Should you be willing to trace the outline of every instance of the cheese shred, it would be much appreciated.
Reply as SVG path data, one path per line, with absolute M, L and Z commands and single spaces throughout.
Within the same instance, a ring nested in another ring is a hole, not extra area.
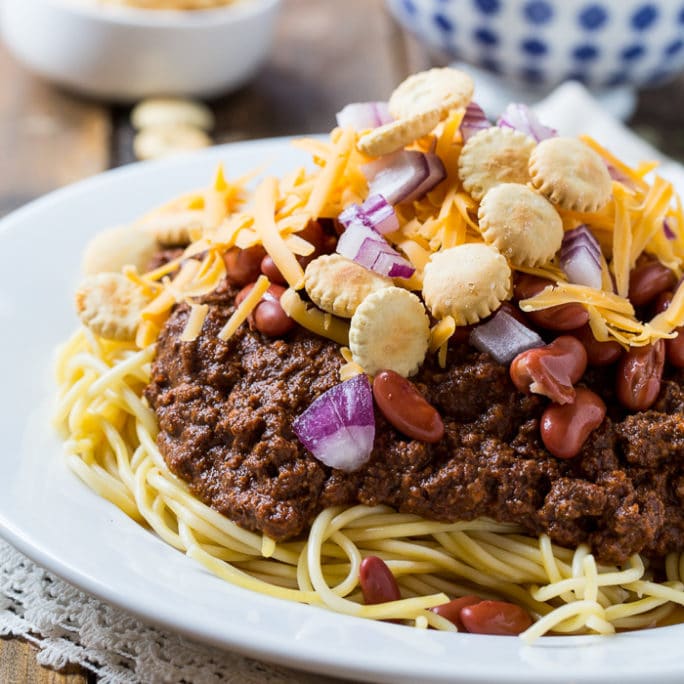
M 258 279 L 249 293 L 238 306 L 219 333 L 218 338 L 226 342 L 234 334 L 239 327 L 250 315 L 268 289 L 270 282 L 266 276 L 261 275 Z

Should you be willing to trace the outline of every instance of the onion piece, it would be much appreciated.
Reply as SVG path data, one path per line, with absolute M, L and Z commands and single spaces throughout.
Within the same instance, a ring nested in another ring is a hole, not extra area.
M 355 222 L 359 222 L 381 234 L 389 233 L 399 229 L 399 220 L 393 207 L 387 202 L 383 196 L 375 194 L 368 197 L 361 205 L 355 204 L 350 205 L 338 216 L 338 220 L 347 228 Z
M 406 279 L 411 277 L 416 269 L 405 259 L 392 249 L 391 252 L 385 251 L 378 253 L 374 260 L 371 270 L 381 274 L 393 278 L 401 278 Z
M 382 275 L 390 277 L 409 278 L 415 272 L 415 268 L 409 262 L 390 246 L 384 238 L 372 229 L 360 223 L 356 222 L 351 224 L 342 234 L 337 242 L 336 252 L 353 260 L 361 265 Z
M 663 220 L 663 231 L 665 236 L 667 240 L 674 240 L 678 237 L 672 224 L 676 224 L 677 220 L 670 217 L 665 217 Z
M 517 355 L 526 350 L 543 346 L 545 343 L 539 335 L 505 311 L 499 309 L 491 319 L 484 323 L 477 325 L 472 331 L 469 338 L 469 343 L 480 351 L 488 353 L 499 363 L 506 364 L 510 363 Z
M 634 189 L 635 187 L 633 181 L 620 170 L 613 165 L 606 161 L 606 166 L 610 176 L 612 180 L 619 182 L 626 187 L 630 189 Z
M 481 107 L 476 102 L 471 102 L 467 105 L 463 119 L 460 125 L 460 130 L 463 142 L 467 142 L 468 139 L 476 134 L 480 131 L 492 127 L 490 123 Z
M 293 420 L 292 428 L 299 440 L 314 457 L 329 467 L 349 472 L 357 470 L 369 460 L 373 447 L 375 432 L 375 422 L 372 391 L 369 379 L 365 374 L 360 374 L 333 387 L 321 395 L 301 414 Z
M 532 137 L 538 142 L 558 135 L 557 130 L 546 126 L 541 123 L 535 113 L 525 105 L 520 103 L 511 103 L 506 108 L 497 121 L 498 126 L 504 128 L 511 128 L 524 133 Z
M 390 115 L 387 102 L 365 102 L 361 103 L 351 103 L 346 105 L 341 111 L 337 112 L 336 117 L 337 123 L 339 127 L 348 128 L 352 128 L 357 131 L 371 129 L 392 122 L 394 118 Z
M 601 251 L 599 243 L 586 225 L 582 225 L 572 230 L 567 231 L 564 235 L 560 250 L 560 265 L 570 282 L 601 290 L 602 286 Z
M 443 163 L 437 155 L 413 150 L 402 150 L 390 155 L 386 155 L 375 161 L 361 167 L 364 174 L 369 183 L 369 194 L 374 195 L 378 194 L 384 197 L 388 203 L 393 205 L 401 202 L 412 201 L 421 197 L 434 187 L 446 177 L 446 173 Z

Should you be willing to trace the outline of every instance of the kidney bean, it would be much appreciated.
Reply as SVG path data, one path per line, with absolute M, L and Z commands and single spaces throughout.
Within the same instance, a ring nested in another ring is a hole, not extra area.
M 669 306 L 671 302 L 674 295 L 672 291 L 668 290 L 660 293 L 655 300 L 653 308 L 654 312 L 654 315 L 664 312 Z
M 464 607 L 460 612 L 461 619 L 466 629 L 472 633 L 496 635 L 506 635 L 515 636 L 526 630 L 532 624 L 532 620 L 528 612 L 520 606 L 507 602 L 487 600 L 476 604 Z
M 424 399 L 412 382 L 392 370 L 383 370 L 376 375 L 373 382 L 373 395 L 380 410 L 385 417 L 397 430 L 414 439 L 432 443 L 439 441 L 444 433 L 444 426 L 438 411 Z
M 307 223 L 307 224 L 297 235 L 308 242 L 313 245 L 316 250 L 321 250 L 325 247 L 327 240 L 327 236 L 320 222 L 313 220 Z
M 295 325 L 295 321 L 286 314 L 280 304 L 280 298 L 285 291 L 285 287 L 275 284 L 271 284 L 265 294 L 249 316 L 248 323 L 251 329 L 255 329 L 270 337 L 281 337 L 291 330 Z M 242 288 L 236 297 L 235 304 L 239 305 L 254 287 L 254 282 Z
M 575 391 L 575 399 L 573 403 L 563 405 L 553 404 L 546 408 L 541 418 L 540 431 L 542 441 L 549 452 L 558 458 L 567 459 L 575 457 L 580 451 L 589 434 L 601 424 L 606 414 L 606 406 L 602 399 L 589 389 L 578 387 Z
M 255 245 L 245 249 L 234 247 L 228 250 L 223 256 L 226 269 L 226 277 L 233 284 L 239 286 L 243 286 L 256 280 L 260 272 L 260 264 L 266 252 L 261 245 Z
M 684 368 L 684 325 L 673 330 L 677 333 L 677 337 L 665 340 L 667 362 L 678 368 Z M 654 307 L 654 313 L 659 314 L 666 310 L 671 302 L 673 297 L 673 291 L 667 291 L 661 293 L 656 299 Z
M 316 221 L 310 221 L 303 230 L 296 234 L 314 246 L 314 251 L 309 255 L 296 257 L 303 269 L 314 259 L 323 254 L 331 253 L 335 249 L 337 238 L 325 232 L 320 222 Z
M 530 312 L 524 312 L 528 319 L 537 326 L 551 330 L 562 331 L 574 330 L 586 324 L 589 319 L 589 314 L 581 304 L 575 303 L 570 303 L 551 307 L 542 310 Z M 549 285 L 553 285 L 552 281 L 540 277 L 527 274 L 519 274 L 514 285 L 514 296 L 518 301 L 532 297 L 540 292 Z
M 514 297 L 518 301 L 532 297 L 540 292 L 546 287 L 554 283 L 550 280 L 529 274 L 519 273 L 515 276 L 513 289 Z
M 630 274 L 628 298 L 634 306 L 642 306 L 650 302 L 661 293 L 676 285 L 676 276 L 672 271 L 656 260 L 650 260 L 636 266 Z
M 684 368 L 684 327 L 679 327 L 674 330 L 677 332 L 677 337 L 665 341 L 667 359 L 670 364 L 678 368 Z
M 473 325 L 465 325 L 463 326 L 458 326 L 456 327 L 453 335 L 449 339 L 449 344 L 465 344 L 469 342 L 470 335 L 474 327 Z
M 391 571 L 385 562 L 377 556 L 367 556 L 362 561 L 360 565 L 359 576 L 359 581 L 364 599 L 365 604 L 376 604 L 399 600 L 401 597 L 398 585 Z
M 287 316 L 278 301 L 274 301 L 264 300 L 258 305 L 253 313 L 255 328 L 260 332 L 269 337 L 281 337 L 288 333 L 294 326 L 296 322 Z
M 616 376 L 616 393 L 619 401 L 626 408 L 633 411 L 640 411 L 648 409 L 656 400 L 660 391 L 666 352 L 665 341 L 661 339 L 653 344 L 641 347 L 633 347 L 623 356 L 618 365 Z
M 267 276 L 270 282 L 282 285 L 286 285 L 288 283 L 281 273 L 270 255 L 267 254 L 262 260 L 260 266 L 261 273 Z
M 510 377 L 517 388 L 524 393 L 534 393 L 546 396 L 558 404 L 572 403 L 575 396 L 574 384 L 580 380 L 586 369 L 587 363 L 587 354 L 583 344 L 575 337 L 563 334 L 544 347 L 531 349 L 521 353 L 512 360 L 509 370 Z
M 588 324 L 577 330 L 571 331 L 571 335 L 575 336 L 584 346 L 586 351 L 588 364 L 592 366 L 605 366 L 616 362 L 621 356 L 623 352 L 623 348 L 618 343 L 613 341 L 603 342 L 596 340 L 589 325 Z
M 461 619 L 460 613 L 464 607 L 474 605 L 481 602 L 480 597 L 473 595 L 468 595 L 451 600 L 446 603 L 434 607 L 429 610 L 453 623 L 460 631 L 464 631 L 465 627 Z

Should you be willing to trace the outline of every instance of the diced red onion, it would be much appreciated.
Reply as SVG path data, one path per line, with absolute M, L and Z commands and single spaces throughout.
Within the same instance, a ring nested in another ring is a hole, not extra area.
M 531 136 L 538 142 L 558 135 L 557 130 L 546 126 L 541 123 L 535 113 L 524 104 L 516 103 L 511 103 L 506 108 L 497 121 L 498 126 L 504 128 L 511 128 L 519 131 Z
M 663 221 L 663 231 L 666 239 L 671 240 L 676 240 L 677 236 L 672 224 L 677 222 L 669 217 L 665 217 Z
M 401 202 L 412 201 L 418 199 L 432 189 L 447 176 L 443 163 L 437 155 L 413 150 L 402 150 L 393 154 L 384 156 L 377 160 L 363 166 L 362 170 L 369 183 L 369 194 L 374 195 L 378 194 L 384 197 L 388 203 L 394 205 Z
M 356 471 L 369 460 L 373 447 L 375 432 L 375 422 L 372 391 L 368 377 L 364 374 L 360 374 L 331 388 L 319 397 L 301 414 L 293 422 L 292 427 L 300 442 L 321 462 L 330 467 L 348 472 Z
M 492 127 L 490 123 L 481 107 L 476 102 L 470 102 L 467 106 L 463 119 L 460 125 L 460 131 L 464 142 L 465 142 L 480 131 Z
M 355 204 L 349 205 L 337 218 L 345 227 L 349 227 L 353 222 L 359 222 L 381 234 L 386 234 L 398 230 L 399 226 L 399 221 L 394 209 L 385 199 L 382 195 L 370 195 L 361 205 Z
M 475 327 L 470 334 L 469 341 L 471 345 L 480 351 L 488 353 L 499 363 L 508 364 L 520 353 L 529 349 L 543 346 L 544 342 L 538 334 L 503 310 L 498 310 L 490 320 Z
M 377 127 L 391 122 L 394 118 L 390 115 L 387 102 L 365 102 L 361 103 L 351 103 L 345 106 L 341 111 L 336 114 L 337 125 L 344 128 L 348 127 L 360 131 Z
M 618 182 L 631 189 L 635 188 L 632 180 L 613 165 L 607 162 L 606 161 L 606 166 L 608 170 L 610 177 L 614 180 Z
M 346 229 L 339 238 L 336 249 L 337 253 L 353 260 L 361 265 L 382 275 L 390 277 L 407 278 L 411 277 L 415 270 L 411 264 L 387 243 L 385 239 L 375 231 L 359 222 L 354 222 Z
M 570 282 L 597 289 L 602 289 L 601 251 L 599 243 L 586 225 L 582 225 L 565 233 L 560 251 L 560 265 Z
M 410 278 L 416 269 L 405 259 L 392 249 L 391 252 L 386 250 L 378 253 L 373 262 L 371 270 L 392 278 Z

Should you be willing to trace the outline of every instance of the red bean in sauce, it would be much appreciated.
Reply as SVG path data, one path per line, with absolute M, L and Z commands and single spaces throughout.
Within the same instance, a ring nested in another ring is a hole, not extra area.
M 545 329 L 559 331 L 567 331 L 576 329 L 586 324 L 589 319 L 589 314 L 581 304 L 575 303 L 569 303 L 551 307 L 538 311 L 524 312 L 528 319 L 534 324 Z M 549 280 L 527 274 L 518 274 L 514 287 L 515 298 L 519 301 L 530 298 L 538 294 L 546 287 L 554 284 Z
M 414 439 L 431 443 L 439 441 L 444 433 L 444 426 L 438 411 L 426 401 L 412 382 L 392 370 L 383 370 L 376 375 L 373 382 L 373 394 L 378 407 L 387 420 L 399 431 Z

